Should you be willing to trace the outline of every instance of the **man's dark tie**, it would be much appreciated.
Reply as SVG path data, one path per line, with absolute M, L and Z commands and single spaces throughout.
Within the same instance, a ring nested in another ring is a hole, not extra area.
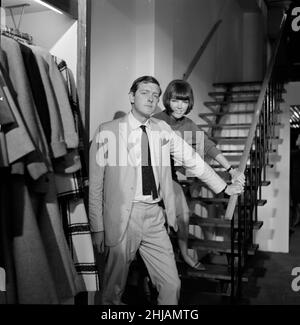
M 146 131 L 146 127 L 145 125 L 141 125 L 142 133 L 141 149 L 142 175 L 142 181 L 143 195 L 151 195 L 151 193 L 154 200 L 158 197 L 156 185 L 152 166 L 150 148 L 148 138 Z

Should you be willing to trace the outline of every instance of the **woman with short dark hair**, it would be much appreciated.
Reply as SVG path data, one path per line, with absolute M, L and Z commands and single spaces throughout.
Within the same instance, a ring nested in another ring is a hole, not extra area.
M 165 110 L 154 115 L 154 117 L 163 120 L 170 125 L 173 130 L 175 131 L 191 145 L 193 145 L 202 158 L 208 156 L 216 161 L 230 173 L 232 181 L 237 180 L 243 185 L 245 181 L 244 174 L 233 168 L 213 142 L 207 136 L 193 121 L 185 116 L 193 109 L 194 103 L 194 97 L 192 87 L 187 81 L 176 79 L 169 83 L 163 95 L 163 102 Z M 189 209 L 181 186 L 178 182 L 176 171 L 177 169 L 172 162 L 172 173 L 174 190 L 176 197 L 176 212 L 178 224 L 178 243 L 182 257 L 188 265 L 199 270 L 204 270 L 205 268 L 200 261 L 195 261 L 188 253 L 188 249 L 187 242 L 188 238 L 189 216 Z M 197 137 L 197 132 L 203 132 L 204 142 L 204 146 L 196 141 L 202 137 Z

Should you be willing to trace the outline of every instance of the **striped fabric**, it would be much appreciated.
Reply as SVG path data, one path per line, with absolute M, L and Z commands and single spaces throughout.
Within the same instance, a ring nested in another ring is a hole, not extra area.
M 55 176 L 57 189 L 59 190 L 58 199 L 65 233 L 77 273 L 82 277 L 87 291 L 99 291 L 99 281 L 92 243 L 90 229 L 83 199 L 80 195 L 82 191 L 78 183 L 76 174 L 56 174 Z
M 81 162 L 81 169 L 74 173 L 56 173 L 55 177 L 58 195 L 58 199 L 67 241 L 69 245 L 77 273 L 82 276 L 86 287 L 86 291 L 99 291 L 99 277 L 94 254 L 91 237 L 91 233 L 84 201 L 85 196 L 88 191 L 88 176 L 84 156 L 84 148 L 83 137 L 84 133 L 79 108 L 77 104 L 77 94 L 75 82 L 70 70 L 67 67 L 64 61 L 58 63 L 58 59 L 56 58 L 58 66 L 66 82 L 66 86 L 68 90 L 70 102 L 75 122 L 75 126 L 79 135 L 79 145 L 78 150 Z

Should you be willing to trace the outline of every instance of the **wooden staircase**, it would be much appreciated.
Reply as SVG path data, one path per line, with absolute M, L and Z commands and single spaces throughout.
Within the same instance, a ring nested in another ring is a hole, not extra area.
M 267 204 L 267 200 L 261 197 L 261 187 L 271 184 L 267 179 L 267 168 L 272 168 L 280 158 L 277 153 L 277 147 L 282 141 L 277 135 L 279 126 L 280 105 L 284 91 L 282 85 L 271 80 L 268 84 L 258 122 L 256 126 L 249 155 L 246 160 L 246 167 L 244 171 L 246 177 L 245 192 L 239 197 L 231 219 L 226 218 L 226 210 L 230 198 L 223 195 L 215 195 L 203 184 L 196 178 L 180 175 L 180 181 L 190 207 L 190 228 L 189 247 L 195 256 L 203 256 L 201 260 L 206 267 L 205 271 L 198 271 L 186 265 L 181 259 L 178 251 L 177 259 L 178 269 L 184 285 L 185 281 L 198 281 L 199 279 L 218 284 L 214 286 L 213 294 L 230 297 L 232 303 L 241 295 L 242 283 L 248 281 L 247 258 L 257 252 L 258 245 L 253 243 L 253 231 L 261 229 L 263 222 L 257 219 L 257 207 Z M 209 108 L 209 112 L 198 114 L 205 123 L 198 126 L 205 130 L 210 137 L 234 167 L 239 167 L 253 121 L 253 117 L 262 88 L 262 82 L 243 82 L 241 83 L 220 83 L 212 85 L 216 89 L 208 94 L 215 100 L 204 104 Z M 229 174 L 214 162 L 210 162 L 211 166 L 217 171 L 222 178 L 229 182 Z M 203 288 L 211 288 L 211 285 L 203 285 Z M 217 236 L 218 232 L 224 236 Z
M 201 182 L 191 177 L 181 175 L 180 181 L 190 207 L 190 223 L 189 248 L 202 261 L 206 268 L 203 272 L 192 268 L 182 261 L 177 244 L 177 237 L 171 235 L 179 273 L 182 280 L 182 290 L 185 291 L 187 287 L 194 292 L 200 291 L 206 294 L 224 297 L 230 297 L 230 302 L 235 303 L 242 293 L 242 284 L 248 281 L 251 271 L 248 267 L 247 263 L 249 256 L 254 256 L 258 248 L 253 239 L 253 231 L 259 231 L 263 224 L 258 218 L 258 208 L 268 203 L 262 196 L 261 187 L 270 185 L 267 175 L 267 170 L 274 167 L 279 158 L 276 148 L 283 142 L 278 136 L 280 105 L 284 91 L 282 82 L 278 77 L 275 64 L 285 25 L 286 17 L 284 14 L 279 35 L 263 81 L 213 83 L 214 90 L 208 93 L 212 100 L 204 103 L 208 111 L 199 115 L 203 122 L 199 125 L 219 147 L 230 161 L 232 166 L 245 173 L 246 179 L 245 190 L 242 195 L 227 197 L 215 195 Z M 187 80 L 205 48 L 204 44 L 196 54 L 182 79 Z M 216 162 L 210 161 L 209 163 L 221 177 L 229 182 L 229 176 Z M 220 24 L 219 20 L 213 29 Z

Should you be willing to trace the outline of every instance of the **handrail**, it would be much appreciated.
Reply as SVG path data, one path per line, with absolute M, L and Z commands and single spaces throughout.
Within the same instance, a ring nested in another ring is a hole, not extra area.
M 246 142 L 244 152 L 241 159 L 238 169 L 239 171 L 244 173 L 251 148 L 253 140 L 255 135 L 255 131 L 258 123 L 264 100 L 266 93 L 267 87 L 271 78 L 272 73 L 276 58 L 278 50 L 281 40 L 286 20 L 286 14 L 284 14 L 281 22 L 281 26 L 280 33 L 277 40 L 272 57 L 269 63 L 267 70 L 257 102 L 254 110 L 253 119 Z M 226 211 L 225 215 L 225 219 L 232 219 L 237 200 L 238 195 L 232 195 L 229 200 Z
M 222 21 L 220 18 L 214 25 L 210 31 L 206 38 L 196 53 L 188 67 L 186 71 L 183 75 L 183 80 L 187 80 L 190 75 L 195 67 L 206 48 L 210 40 Z

